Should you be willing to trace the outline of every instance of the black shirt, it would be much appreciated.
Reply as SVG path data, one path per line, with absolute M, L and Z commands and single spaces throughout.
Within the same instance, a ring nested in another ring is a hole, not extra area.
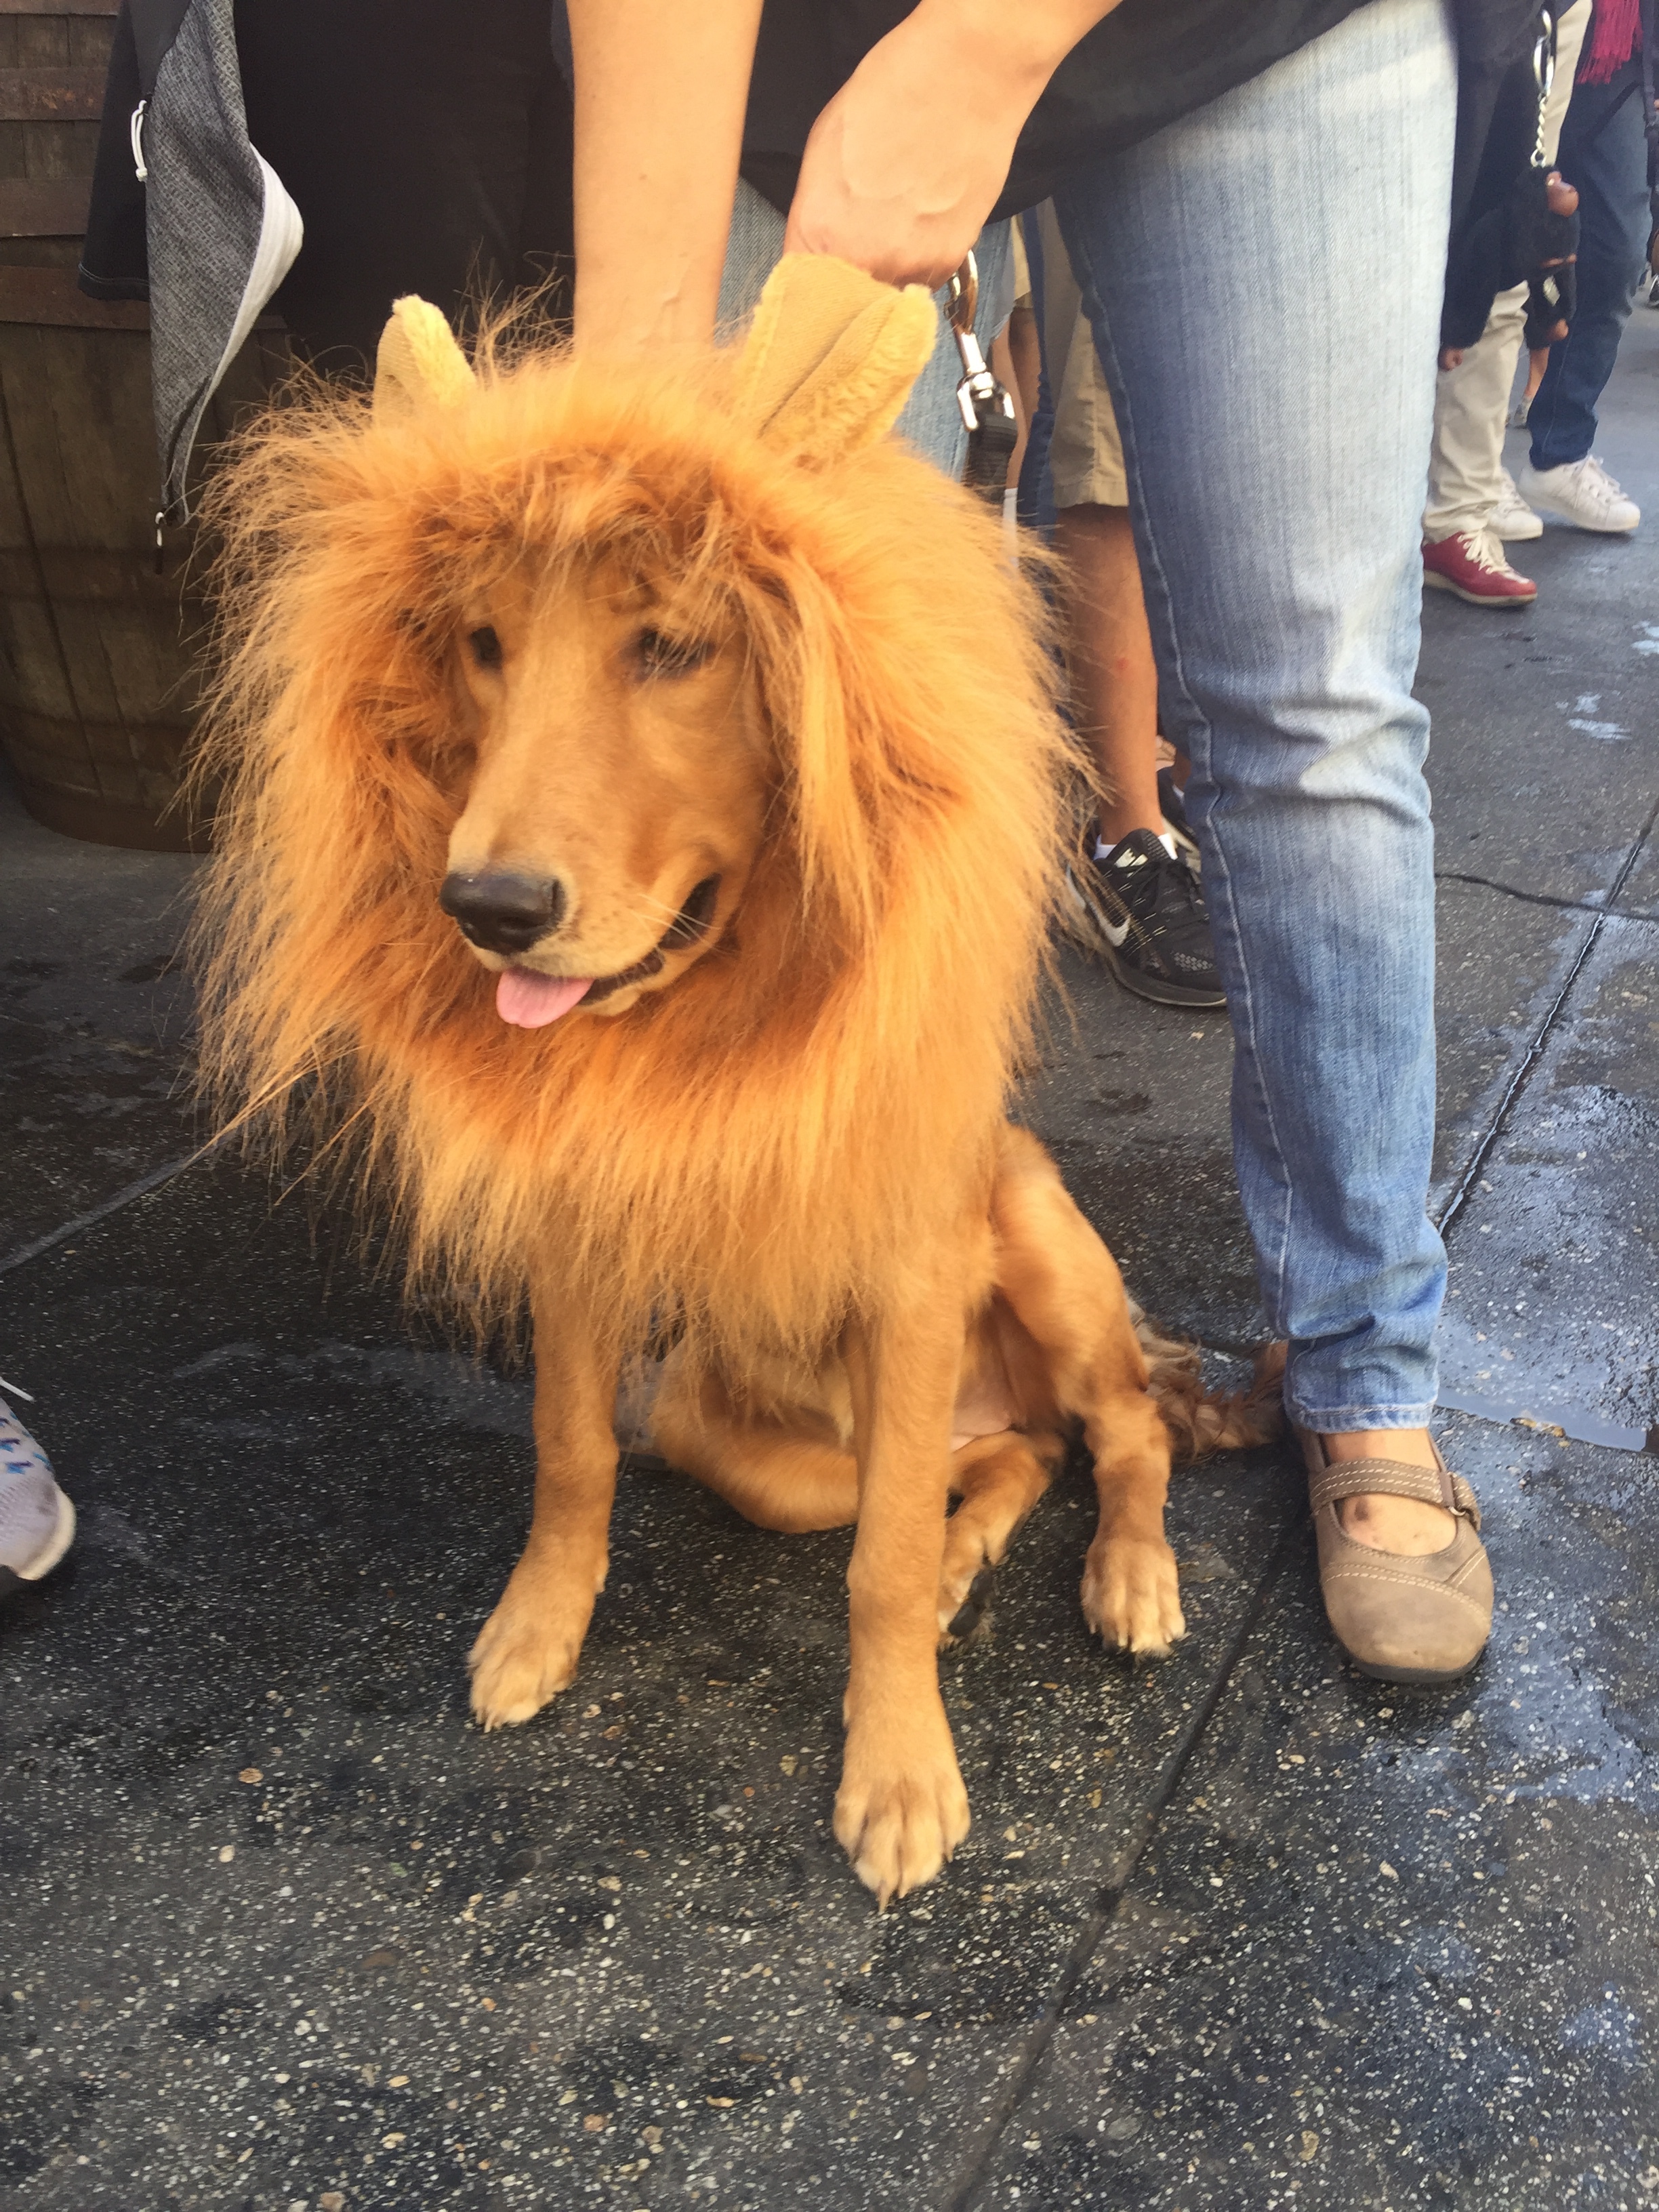
M 1020 136 L 996 216 L 1017 213 L 1042 201 L 1067 173 L 1137 143 L 1261 73 L 1340 22 L 1365 0 L 1122 0 L 1061 62 Z M 746 118 L 742 173 L 780 212 L 787 212 L 808 133 L 817 115 L 873 45 L 909 12 L 913 0 L 765 0 Z M 1460 56 L 1458 146 L 1453 199 L 1454 222 L 1464 216 L 1488 136 L 1501 79 L 1524 62 L 1537 20 L 1539 0 L 1449 0 Z M 1525 163 L 1505 143 L 1501 160 Z
M 1134 144 L 1249 79 L 1333 27 L 1365 0 L 1131 0 L 1122 3 L 1089 32 L 1058 68 L 1022 131 L 995 216 L 1018 212 L 1041 202 L 1068 172 Z M 743 173 L 781 212 L 787 212 L 811 124 L 871 47 L 911 10 L 906 0 L 765 0 L 744 132 Z

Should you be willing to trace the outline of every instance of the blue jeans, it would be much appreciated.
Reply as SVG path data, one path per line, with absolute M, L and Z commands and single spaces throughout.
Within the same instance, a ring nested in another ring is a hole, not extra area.
M 1435 1111 L 1432 834 L 1424 775 L 1428 717 L 1411 696 L 1420 635 L 1419 536 L 1431 427 L 1455 101 L 1454 52 L 1439 0 L 1373 0 L 1300 52 L 1134 149 L 1071 179 L 1054 202 L 1117 410 L 1168 733 L 1194 763 L 1184 803 L 1200 839 L 1206 894 L 1236 1038 L 1233 1115 L 1236 1164 L 1269 1327 L 1291 1341 L 1285 1395 L 1294 1419 L 1325 1432 L 1425 1425 L 1436 1397 L 1434 1336 L 1444 1288 L 1444 1249 L 1425 1212 Z
M 1577 271 L 1577 304 L 1568 337 L 1552 347 L 1544 378 L 1528 410 L 1532 465 L 1540 470 L 1577 462 L 1590 453 L 1597 428 L 1595 408 L 1613 368 L 1645 263 L 1650 223 L 1639 58 L 1628 64 L 1607 84 L 1576 85 L 1562 131 L 1557 166 L 1580 193 L 1581 240 Z
M 1035 405 L 1031 407 L 1017 498 L 1018 520 L 1022 529 L 1051 532 L 1056 520 L 1053 480 L 1048 465 L 1056 416 L 1056 396 L 1050 374 L 1042 306 L 1045 282 L 1043 239 L 1037 210 L 1018 217 L 1031 284 L 1038 337 L 1039 378 Z
M 948 474 L 959 479 L 966 457 L 966 433 L 954 394 L 962 374 L 959 356 L 944 315 L 945 293 L 936 295 L 941 310 L 939 335 L 931 356 L 896 423 L 895 431 Z M 739 179 L 720 290 L 717 319 L 723 329 L 736 325 L 753 309 L 768 275 L 781 255 L 785 220 L 746 181 Z M 980 285 L 975 331 L 988 356 L 992 339 L 1006 324 L 1012 304 L 1010 223 L 1006 220 L 985 226 L 975 246 Z

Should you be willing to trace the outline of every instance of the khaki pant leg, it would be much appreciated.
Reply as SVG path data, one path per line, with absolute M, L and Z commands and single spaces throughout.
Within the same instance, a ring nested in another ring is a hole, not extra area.
M 1510 397 L 1524 325 L 1526 288 L 1500 294 L 1481 339 L 1466 351 L 1460 367 L 1440 373 L 1437 386 L 1424 534 L 1433 544 L 1460 532 L 1480 532 L 1487 527 L 1500 495 L 1503 447 Z
M 1055 414 L 1049 454 L 1054 504 L 1059 511 L 1086 503 L 1127 508 L 1128 498 L 1121 444 L 1114 408 L 1050 201 L 1038 210 L 1043 261 L 1043 337 Z
M 1553 163 L 1557 156 L 1563 125 L 1570 101 L 1581 52 L 1591 17 L 1591 0 L 1573 0 L 1573 4 L 1564 10 L 1558 24 L 1556 70 L 1545 109 L 1543 154 L 1547 167 Z

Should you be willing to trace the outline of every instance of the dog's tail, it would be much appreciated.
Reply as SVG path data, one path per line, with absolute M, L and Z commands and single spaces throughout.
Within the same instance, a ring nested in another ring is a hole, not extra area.
M 1273 1441 L 1283 1429 L 1282 1387 L 1284 1346 L 1268 1344 L 1257 1355 L 1252 1382 L 1246 1390 L 1232 1393 L 1206 1391 L 1202 1380 L 1198 1347 L 1189 1342 L 1167 1337 L 1136 1307 L 1132 1307 L 1136 1333 L 1149 1368 L 1148 1387 L 1170 1435 L 1173 1459 L 1177 1465 L 1217 1450 L 1249 1449 Z

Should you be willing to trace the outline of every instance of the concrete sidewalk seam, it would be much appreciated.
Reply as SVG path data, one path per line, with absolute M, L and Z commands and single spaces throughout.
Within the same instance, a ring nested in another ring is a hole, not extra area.
M 1095 1909 L 1087 1916 L 1062 1967 L 1053 1994 L 1030 2036 L 1011 2081 L 995 2105 L 975 2143 L 939 2202 L 939 2212 L 969 2212 L 1003 2135 L 1020 2107 L 1060 2024 L 1065 2007 L 1094 1956 L 1149 1848 L 1265 1611 L 1270 1596 L 1308 1528 L 1301 1516 L 1293 1516 L 1279 1539 L 1260 1583 L 1210 1687 L 1197 1707 L 1185 1736 L 1173 1755 L 1164 1782 L 1141 1814 L 1139 1837 L 1127 1846 Z
M 1610 917 L 1659 927 L 1659 917 L 1632 913 L 1613 907 L 1611 901 L 1602 905 L 1545 894 L 1529 892 L 1493 878 L 1459 871 L 1436 871 L 1436 882 L 1451 882 L 1490 889 L 1524 902 L 1599 917 Z M 1626 879 L 1622 869 L 1619 881 Z

